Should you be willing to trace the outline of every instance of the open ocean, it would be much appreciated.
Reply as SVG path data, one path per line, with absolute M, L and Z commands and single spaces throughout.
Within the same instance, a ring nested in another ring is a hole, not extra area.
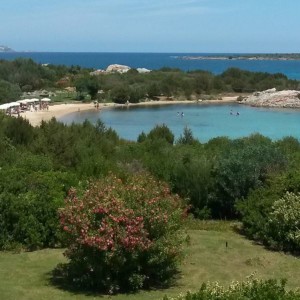
M 133 68 L 143 67 L 152 70 L 164 67 L 178 68 L 185 71 L 200 70 L 206 70 L 215 74 L 219 74 L 231 67 L 236 67 L 244 70 L 273 73 L 282 73 L 291 79 L 295 79 L 300 80 L 300 60 L 288 60 L 284 61 L 274 60 L 186 60 L 178 59 L 179 56 L 207 56 L 211 55 L 216 56 L 233 55 L 229 53 L 224 54 L 200 53 L 91 53 L 85 52 L 83 53 L 77 52 L 13 52 L 11 53 L 0 53 L 0 59 L 11 60 L 15 59 L 19 57 L 31 58 L 36 62 L 44 64 L 48 63 L 60 65 L 77 65 L 84 67 L 99 69 L 104 69 L 111 64 L 122 64 L 127 65 Z

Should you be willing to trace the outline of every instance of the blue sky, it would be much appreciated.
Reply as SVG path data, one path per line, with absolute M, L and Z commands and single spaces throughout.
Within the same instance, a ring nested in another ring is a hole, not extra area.
M 2 0 L 0 10 L 0 44 L 7 45 L 17 50 L 50 51 L 131 52 L 214 52 L 218 53 L 227 52 L 245 53 L 256 52 L 300 52 L 300 37 L 299 33 L 300 23 L 300 0 L 148 0 Z

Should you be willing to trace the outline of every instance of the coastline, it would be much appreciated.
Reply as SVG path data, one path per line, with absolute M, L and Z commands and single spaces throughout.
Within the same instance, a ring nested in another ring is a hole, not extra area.
M 58 104 L 50 105 L 49 110 L 33 111 L 35 112 L 27 111 L 20 115 L 22 118 L 27 119 L 32 126 L 39 126 L 42 121 L 48 121 L 53 118 L 59 118 L 71 113 L 82 111 L 92 110 L 96 110 L 93 102 L 89 103 L 78 103 Z M 144 106 L 161 105 L 184 104 L 196 104 L 194 103 L 203 104 L 214 104 L 231 103 L 236 102 L 236 97 L 223 97 L 222 100 L 204 100 L 200 101 L 190 100 L 168 100 L 150 101 L 138 103 L 129 103 L 128 106 Z M 100 111 L 103 109 L 121 106 L 126 106 L 126 104 L 104 103 L 99 103 L 99 107 L 98 110 Z

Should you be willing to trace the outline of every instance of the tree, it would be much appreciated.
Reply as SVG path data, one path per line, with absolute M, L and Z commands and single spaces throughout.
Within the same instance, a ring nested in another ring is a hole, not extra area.
M 2 80 L 0 80 L 0 103 L 6 103 L 10 101 L 15 101 L 19 98 L 21 94 L 21 90 L 19 86 L 20 85 L 10 83 L 6 81 Z
M 78 98 L 82 100 L 83 98 L 84 100 L 84 95 L 83 95 L 87 90 L 87 83 L 86 78 L 82 77 L 81 77 L 77 79 L 76 80 L 74 83 L 76 89 L 77 95 L 78 93 Z
M 86 92 L 90 95 L 92 100 L 97 98 L 97 94 L 100 87 L 99 82 L 95 76 L 91 76 L 89 75 L 90 76 L 86 76 L 78 78 L 75 82 L 76 91 L 79 93 L 79 97 L 81 98 L 83 97 L 83 93 Z
M 90 78 L 89 76 L 87 83 L 87 88 L 86 86 L 89 95 L 90 95 L 92 100 L 96 99 L 97 97 L 98 91 L 100 88 L 100 86 L 96 76 L 91 76 Z
M 213 211 L 222 212 L 222 217 L 234 217 L 236 213 L 234 206 L 236 200 L 247 197 L 250 190 L 256 188 L 261 187 L 269 175 L 284 169 L 286 165 L 286 161 L 285 157 L 277 147 L 272 142 L 272 141 L 259 135 L 254 135 L 245 139 L 235 141 L 235 145 L 229 151 L 222 153 L 216 166 L 214 171 L 215 185 L 214 207 Z
M 125 104 L 130 98 L 130 91 L 128 87 L 124 85 L 120 85 L 115 87 L 110 91 L 110 97 L 113 102 L 121 104 Z
M 191 129 L 186 126 L 185 125 L 183 133 L 179 138 L 177 141 L 178 144 L 192 145 L 198 142 L 194 137 Z

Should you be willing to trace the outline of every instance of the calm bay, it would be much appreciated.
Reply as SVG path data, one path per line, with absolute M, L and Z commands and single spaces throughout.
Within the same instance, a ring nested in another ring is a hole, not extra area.
M 143 131 L 147 133 L 156 125 L 166 124 L 171 130 L 177 139 L 181 135 L 185 126 L 191 129 L 195 138 L 199 139 L 201 142 L 205 142 L 213 138 L 221 136 L 226 136 L 230 138 L 236 138 L 248 136 L 255 133 L 259 133 L 268 137 L 274 140 L 280 139 L 286 136 L 291 136 L 300 139 L 300 109 L 284 109 L 258 108 L 236 104 L 198 104 L 182 104 L 138 106 L 115 108 L 109 108 L 99 111 L 95 110 L 80 112 L 69 114 L 59 119 L 61 121 L 67 124 L 76 123 L 82 123 L 85 119 L 95 124 L 99 118 L 106 126 L 114 129 L 120 137 L 129 140 L 136 140 L 139 134 Z

